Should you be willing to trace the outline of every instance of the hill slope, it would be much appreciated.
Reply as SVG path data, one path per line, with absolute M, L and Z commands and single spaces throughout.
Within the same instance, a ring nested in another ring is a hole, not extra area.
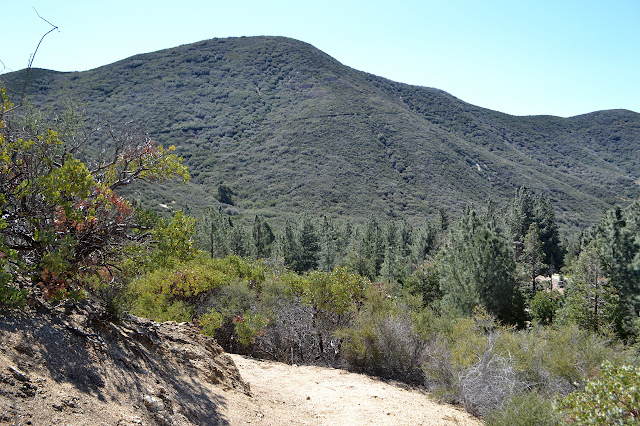
M 33 69 L 26 93 L 33 104 L 55 104 L 67 97 L 81 103 L 90 119 L 120 123 L 134 119 L 144 123 L 153 137 L 165 145 L 175 145 L 189 166 L 194 180 L 188 189 L 171 187 L 138 189 L 133 196 L 158 203 L 173 200 L 196 209 L 214 203 L 218 184 L 228 184 L 237 194 L 237 205 L 241 213 L 273 215 L 309 209 L 316 213 L 361 218 L 372 212 L 415 219 L 432 214 L 441 206 L 458 210 L 468 202 L 482 203 L 489 198 L 503 204 L 521 184 L 550 195 L 565 226 L 582 226 L 597 219 L 609 206 L 638 197 L 640 133 L 640 114 L 622 110 L 603 111 L 567 119 L 547 116 L 516 117 L 473 106 L 439 90 L 402 84 L 348 68 L 306 43 L 279 37 L 253 37 L 209 40 L 147 54 L 139 55 L 90 71 L 70 74 Z M 17 92 L 25 74 L 19 72 L 1 76 L 9 88 Z

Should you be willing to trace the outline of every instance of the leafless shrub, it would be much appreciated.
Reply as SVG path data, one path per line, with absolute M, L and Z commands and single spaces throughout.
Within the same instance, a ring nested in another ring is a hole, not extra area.
M 521 381 L 510 357 L 505 357 L 493 351 L 495 336 L 488 336 L 488 347 L 479 358 L 478 362 L 460 372 L 458 376 L 458 391 L 464 407 L 475 415 L 484 415 L 488 410 L 500 408 L 504 401 L 513 394 L 522 392 L 528 388 L 527 384 Z
M 315 334 L 312 322 L 312 307 L 294 302 L 283 302 L 278 308 L 278 315 L 270 323 L 264 334 L 255 340 L 255 350 L 275 360 L 291 364 L 298 363 L 302 364 L 311 362 L 314 356 L 313 351 L 315 345 Z

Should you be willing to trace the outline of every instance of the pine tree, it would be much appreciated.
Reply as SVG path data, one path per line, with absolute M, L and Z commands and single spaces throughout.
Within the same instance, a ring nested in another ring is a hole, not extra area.
M 275 237 L 271 228 L 266 221 L 259 216 L 256 215 L 254 221 L 252 229 L 252 235 L 253 251 L 255 258 L 261 259 L 268 258 L 271 254 L 271 250 Z
M 560 268 L 563 263 L 563 251 L 560 244 L 558 228 L 552 203 L 549 198 L 543 195 L 535 197 L 526 187 L 522 186 L 517 190 L 507 210 L 505 217 L 506 232 L 514 247 L 516 259 L 519 259 L 523 249 L 524 239 L 532 223 L 536 223 L 539 229 L 542 248 L 545 255 L 544 262 L 547 266 L 548 272 L 552 273 Z
M 539 229 L 540 239 L 545 257 L 543 262 L 547 265 L 549 274 L 551 274 L 560 269 L 563 265 L 564 252 L 561 246 L 560 238 L 554 210 L 551 200 L 543 194 L 534 199 L 534 219 Z
M 299 250 L 298 243 L 293 226 L 289 220 L 286 220 L 278 239 L 278 244 L 279 254 L 283 257 L 284 265 L 289 268 L 295 269 Z
M 436 226 L 427 218 L 422 228 L 417 231 L 413 240 L 413 253 L 417 264 L 421 264 L 433 250 L 435 247 L 437 232 Z
M 337 265 L 339 253 L 339 248 L 338 248 L 340 236 L 338 228 L 333 221 L 324 216 L 321 225 L 319 240 L 320 245 L 318 265 L 318 269 L 322 271 L 332 271 Z
M 230 253 L 229 242 L 229 218 L 223 214 L 220 208 L 209 207 L 203 215 L 198 219 L 194 236 L 197 247 L 206 251 L 213 258 L 226 256 Z
M 241 226 L 234 226 L 230 219 L 231 225 L 228 234 L 229 248 L 232 253 L 237 256 L 243 257 L 247 257 L 251 254 L 250 241 L 251 237 L 247 229 Z
M 602 241 L 592 240 L 581 252 L 569 268 L 571 278 L 566 289 L 567 295 L 565 302 L 559 313 L 561 322 L 574 322 L 585 328 L 597 332 L 605 328 L 621 332 L 621 312 L 616 292 L 609 278 L 606 274 L 601 258 Z
M 630 335 L 639 333 L 638 326 L 640 311 L 640 265 L 638 261 L 640 257 L 640 242 L 632 226 L 627 225 L 627 216 L 620 207 L 616 208 L 608 212 L 599 229 L 602 240 L 601 258 L 605 271 L 610 278 L 611 284 L 617 291 L 619 298 L 619 304 L 624 320 L 625 334 Z M 632 219 L 629 225 L 634 225 Z
M 384 258 L 380 270 L 380 275 L 389 283 L 395 282 L 399 275 L 399 258 L 398 248 L 399 243 L 398 240 L 399 238 L 397 225 L 392 221 L 388 221 L 383 231 L 384 253 Z
M 375 279 L 380 273 L 382 264 L 384 260 L 385 250 L 383 232 L 376 217 L 370 217 L 365 226 L 362 234 L 361 247 L 366 264 L 366 270 L 365 275 L 371 279 Z
M 530 226 L 528 231 L 524 238 L 521 257 L 520 255 L 519 263 L 522 267 L 526 276 L 531 283 L 531 296 L 535 296 L 537 290 L 536 287 L 536 279 L 537 275 L 545 270 L 545 264 L 543 263 L 544 257 L 543 246 L 540 240 L 540 232 L 537 224 L 534 221 Z
M 483 306 L 500 320 L 511 323 L 522 322 L 523 308 L 515 278 L 515 264 L 512 250 L 506 239 L 500 234 L 481 221 L 473 209 L 467 208 L 457 224 L 451 231 L 449 238 L 440 251 L 437 262 L 441 289 L 444 293 L 443 306 L 464 315 L 470 315 L 475 307 Z
M 517 190 L 507 210 L 505 217 L 506 233 L 513 243 L 516 253 L 516 259 L 520 256 L 523 240 L 531 224 L 534 220 L 534 203 L 533 194 L 525 187 L 521 186 Z
M 320 251 L 319 236 L 313 220 L 309 214 L 303 214 L 297 227 L 297 243 L 298 251 L 293 268 L 297 272 L 309 271 L 316 268 L 318 264 L 318 256 Z

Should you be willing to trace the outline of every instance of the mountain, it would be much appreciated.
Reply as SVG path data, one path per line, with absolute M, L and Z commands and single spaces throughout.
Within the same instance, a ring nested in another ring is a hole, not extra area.
M 491 199 L 504 206 L 520 184 L 552 198 L 564 229 L 580 228 L 597 220 L 608 207 L 640 197 L 640 114 L 624 110 L 601 111 L 569 118 L 546 116 L 517 117 L 470 105 L 441 90 L 398 83 L 345 66 L 307 43 L 280 37 L 245 37 L 209 40 L 132 57 L 90 71 L 66 73 L 37 69 L 31 70 L 26 92 L 30 104 L 60 106 L 68 98 L 80 104 L 90 121 L 121 124 L 136 119 L 162 145 L 174 145 L 189 165 L 193 181 L 186 187 L 170 185 L 132 189 L 130 196 L 156 205 L 173 201 L 196 211 L 216 202 L 218 185 L 225 184 L 233 190 L 237 213 L 248 215 L 282 216 L 306 209 L 315 214 L 361 219 L 371 213 L 414 220 L 435 214 L 440 207 L 456 212 L 469 202 L 480 205 Z M 24 79 L 24 71 L 0 76 L 16 100 Z

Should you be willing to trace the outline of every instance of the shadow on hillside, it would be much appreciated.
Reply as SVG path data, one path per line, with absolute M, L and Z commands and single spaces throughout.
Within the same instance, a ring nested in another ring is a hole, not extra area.
M 202 377 L 183 379 L 188 376 L 189 360 L 178 360 L 171 357 L 176 342 L 158 341 L 146 344 L 128 337 L 121 330 L 133 331 L 125 327 L 115 327 L 111 325 L 101 330 L 80 328 L 64 315 L 45 315 L 17 312 L 0 317 L 0 337 L 5 355 L 20 369 L 27 373 L 48 370 L 51 378 L 59 383 L 69 383 L 79 391 L 104 402 L 125 401 L 144 410 L 143 395 L 153 395 L 163 400 L 168 415 L 179 412 L 196 425 L 225 425 L 229 424 L 218 411 L 225 406 L 225 400 L 208 389 Z M 171 348 L 163 347 L 163 343 L 172 343 Z M 140 329 L 133 328 L 134 333 L 140 333 Z

